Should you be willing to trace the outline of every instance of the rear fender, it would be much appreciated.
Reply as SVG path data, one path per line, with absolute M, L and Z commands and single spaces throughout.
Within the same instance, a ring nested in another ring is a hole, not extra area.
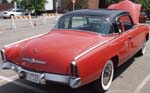
M 95 49 L 91 52 L 85 55 L 81 58 L 77 60 L 76 61 L 78 69 L 79 76 L 81 79 L 81 83 L 84 85 L 88 83 L 92 82 L 96 80 L 101 76 L 101 71 L 102 73 L 103 68 L 107 61 L 112 59 L 113 57 L 117 55 L 117 52 L 113 49 L 115 48 L 111 48 L 110 46 L 105 46 L 105 48 L 103 49 L 100 47 Z

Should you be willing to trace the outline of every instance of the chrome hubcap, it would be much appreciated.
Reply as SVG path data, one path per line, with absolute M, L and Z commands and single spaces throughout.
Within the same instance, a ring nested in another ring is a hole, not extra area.
M 108 64 L 105 69 L 104 71 L 103 78 L 103 84 L 106 86 L 109 82 L 111 78 L 113 71 L 112 65 L 110 64 Z

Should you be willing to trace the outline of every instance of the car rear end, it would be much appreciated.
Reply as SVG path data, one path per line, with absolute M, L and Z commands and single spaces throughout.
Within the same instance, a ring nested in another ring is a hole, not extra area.
M 47 83 L 47 81 L 60 83 L 68 85 L 73 88 L 77 88 L 77 87 L 81 86 L 80 78 L 78 76 L 76 64 L 73 62 L 72 61 L 69 65 L 69 71 L 67 75 L 61 74 L 56 74 L 42 71 L 38 71 L 31 69 L 26 68 L 14 63 L 14 62 L 9 61 L 7 58 L 6 53 L 4 49 L 2 49 L 1 52 L 2 59 L 1 68 L 4 69 L 11 69 L 15 71 L 19 76 L 21 79 L 25 79 L 32 82 L 39 84 L 43 84 L 42 85 Z M 31 60 L 30 59 L 30 63 L 32 61 L 32 62 L 36 60 L 33 59 Z
M 77 32 L 73 31 L 55 31 L 48 34 L 46 34 L 40 37 L 34 38 L 30 40 L 26 40 L 18 43 L 14 43 L 10 45 L 5 46 L 4 49 L 3 48 L 1 52 L 3 63 L 2 61 L 1 67 L 4 69 L 11 69 L 15 71 L 16 71 L 20 78 L 26 79 L 35 83 L 42 84 L 46 84 L 47 81 L 61 83 L 68 85 L 73 88 L 77 88 L 77 87 L 81 86 L 81 81 L 79 76 L 77 67 L 76 62 L 73 61 L 73 58 L 80 53 L 89 46 L 96 42 L 98 38 L 97 34 L 93 34 Z M 59 41 L 59 43 L 53 43 L 57 41 Z M 74 41 L 75 42 L 70 42 L 70 41 Z M 40 41 L 40 46 L 39 44 Z M 80 43 L 85 43 L 83 44 Z
M 9 18 L 11 13 L 10 11 L 5 11 L 2 13 L 2 17 L 5 18 Z

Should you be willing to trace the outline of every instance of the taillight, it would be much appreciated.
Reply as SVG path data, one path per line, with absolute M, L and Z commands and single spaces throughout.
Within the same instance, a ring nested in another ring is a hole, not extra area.
M 78 77 L 78 71 L 77 67 L 76 62 L 72 61 L 74 62 L 71 62 L 70 69 L 70 74 L 72 78 Z

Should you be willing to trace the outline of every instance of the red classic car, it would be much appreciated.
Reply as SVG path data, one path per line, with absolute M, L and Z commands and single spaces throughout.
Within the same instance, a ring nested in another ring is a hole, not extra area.
M 125 62 L 130 58 L 137 53 L 141 55 L 145 54 L 146 43 L 149 39 L 149 30 L 148 26 L 139 24 L 135 24 L 130 15 L 129 12 L 122 10 L 114 10 L 110 9 L 98 10 L 89 10 L 79 10 L 67 13 L 61 17 L 56 25 L 53 30 L 45 34 L 27 39 L 8 45 L 4 46 L 1 52 L 2 57 L 3 61 L 1 65 L 2 69 L 12 69 L 17 72 L 20 78 L 25 79 L 40 84 L 45 84 L 49 81 L 50 82 L 63 83 L 68 85 L 73 88 L 77 88 L 83 86 L 92 82 L 97 90 L 102 91 L 106 91 L 110 87 L 113 77 L 115 68 L 116 68 Z

